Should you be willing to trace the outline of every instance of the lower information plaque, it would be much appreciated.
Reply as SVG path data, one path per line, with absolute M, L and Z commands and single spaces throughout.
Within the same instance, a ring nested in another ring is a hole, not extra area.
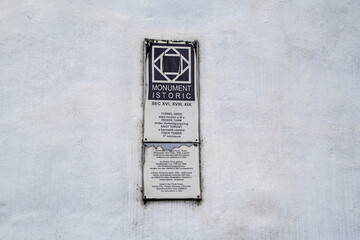
M 199 153 L 198 144 L 190 143 L 145 143 L 144 148 L 143 182 L 144 190 L 143 199 L 201 199 L 200 182 Z

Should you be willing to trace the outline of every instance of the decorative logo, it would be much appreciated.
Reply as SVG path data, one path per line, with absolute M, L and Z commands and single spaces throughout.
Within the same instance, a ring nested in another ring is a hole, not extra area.
M 195 101 L 195 60 L 194 49 L 191 44 L 153 44 L 149 53 L 148 74 L 149 72 L 148 87 L 148 99 L 154 100 L 189 101 Z
M 191 53 L 191 48 L 189 47 L 175 46 L 171 47 L 167 46 L 154 46 L 152 49 L 152 83 L 159 83 L 190 84 L 191 82 Z

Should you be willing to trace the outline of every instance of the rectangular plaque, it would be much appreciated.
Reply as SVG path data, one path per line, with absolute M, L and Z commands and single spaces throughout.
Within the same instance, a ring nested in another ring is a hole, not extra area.
M 200 176 L 200 155 L 199 150 L 200 146 L 199 131 L 199 93 L 198 70 L 198 43 L 194 41 L 175 41 L 146 39 L 144 51 L 144 115 L 143 148 L 143 200 L 168 199 L 201 199 Z
M 178 42 L 153 40 L 151 41 L 146 41 L 145 72 L 145 93 L 144 116 L 144 131 L 143 142 L 199 142 L 199 117 L 198 94 L 197 71 L 197 59 L 196 42 L 176 41 Z
M 193 144 L 155 143 L 144 143 L 144 163 L 143 167 L 144 193 L 144 199 L 201 199 L 200 186 L 199 150 L 198 144 Z

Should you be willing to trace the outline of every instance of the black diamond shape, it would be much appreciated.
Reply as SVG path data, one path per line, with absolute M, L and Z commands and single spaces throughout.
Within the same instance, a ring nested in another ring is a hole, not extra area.
M 183 59 L 183 71 L 188 65 Z
M 160 70 L 160 60 L 159 60 L 155 62 L 155 64 Z

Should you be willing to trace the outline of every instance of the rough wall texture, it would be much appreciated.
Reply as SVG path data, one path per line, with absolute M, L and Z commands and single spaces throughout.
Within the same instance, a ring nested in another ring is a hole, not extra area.
M 0 5 L 0 239 L 247 239 L 360 239 L 360 1 L 309 0 L 299 1 L 263 0 L 231 1 L 133 1 L 1 0 Z M 144 205 L 141 199 L 142 63 L 142 40 L 152 38 L 199 40 L 201 51 L 201 113 L 203 201 L 199 203 L 179 201 L 150 202 Z

